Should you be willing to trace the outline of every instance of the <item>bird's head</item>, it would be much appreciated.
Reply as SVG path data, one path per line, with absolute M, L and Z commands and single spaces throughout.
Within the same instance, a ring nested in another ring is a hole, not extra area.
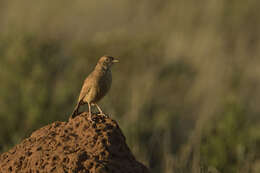
M 99 59 L 98 64 L 98 65 L 102 67 L 104 69 L 108 69 L 115 63 L 119 62 L 120 61 L 111 56 L 103 56 Z

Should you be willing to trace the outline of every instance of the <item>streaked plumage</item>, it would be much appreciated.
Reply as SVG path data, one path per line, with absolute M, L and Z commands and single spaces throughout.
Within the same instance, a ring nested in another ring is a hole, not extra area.
M 89 118 L 91 121 L 91 105 L 96 105 L 99 110 L 101 114 L 103 114 L 102 110 L 100 108 L 97 104 L 97 102 L 105 96 L 109 90 L 111 86 L 112 82 L 112 76 L 111 71 L 110 69 L 113 63 L 117 62 L 119 61 L 110 56 L 104 56 L 99 59 L 99 60 L 95 68 L 89 75 L 85 80 L 82 87 L 78 100 L 77 104 L 71 116 L 73 118 L 78 115 L 78 110 L 81 105 L 88 103 L 90 117 Z

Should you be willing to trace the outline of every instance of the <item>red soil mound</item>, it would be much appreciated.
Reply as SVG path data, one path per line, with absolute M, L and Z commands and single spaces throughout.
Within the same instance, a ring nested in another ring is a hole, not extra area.
M 83 113 L 74 119 L 70 119 L 69 122 L 55 122 L 36 131 L 30 137 L 26 139 L 9 151 L 0 155 L 0 173 L 12 172 L 27 173 L 49 173 L 53 172 L 66 173 L 149 173 L 148 169 L 134 158 L 125 141 L 125 138 L 116 122 L 112 119 L 101 116 L 93 115 L 94 123 L 90 123 L 87 119 L 87 113 Z

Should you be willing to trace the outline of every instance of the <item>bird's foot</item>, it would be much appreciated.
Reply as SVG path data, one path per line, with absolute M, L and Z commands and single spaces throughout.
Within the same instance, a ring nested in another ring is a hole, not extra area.
M 109 118 L 111 117 L 107 114 L 105 114 L 103 115 L 107 118 Z
M 97 115 L 101 115 L 106 117 L 107 118 L 111 117 L 109 115 L 102 112 L 98 112 L 100 113 Z
M 90 112 L 87 119 L 92 123 L 94 122 L 92 119 L 92 114 Z
M 93 121 L 92 118 L 88 118 L 88 121 L 91 123 L 95 123 L 94 119 Z

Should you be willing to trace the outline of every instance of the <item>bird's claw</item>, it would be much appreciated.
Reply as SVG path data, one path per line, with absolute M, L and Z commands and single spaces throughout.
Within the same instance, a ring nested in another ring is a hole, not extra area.
M 90 123 L 94 123 L 95 122 L 91 119 L 93 118 L 88 118 L 88 119 Z
M 89 120 L 89 122 L 93 123 L 94 121 L 92 119 L 92 114 L 90 112 L 87 119 Z
M 98 115 L 101 115 L 107 118 L 109 118 L 109 115 L 102 112 L 99 112 Z

